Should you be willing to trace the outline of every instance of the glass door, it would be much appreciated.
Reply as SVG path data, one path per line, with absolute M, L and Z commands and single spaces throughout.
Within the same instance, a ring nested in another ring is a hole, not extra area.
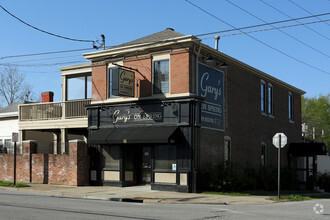
M 149 146 L 142 146 L 141 153 L 140 171 L 139 183 L 142 184 L 149 184 L 151 181 L 151 147 Z

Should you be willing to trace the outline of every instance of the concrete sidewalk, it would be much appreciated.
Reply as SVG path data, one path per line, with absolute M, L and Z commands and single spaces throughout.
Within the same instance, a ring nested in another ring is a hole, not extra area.
M 15 188 L 7 187 L 0 187 L 0 189 L 7 190 L 14 190 L 24 192 L 31 192 L 62 197 L 69 197 L 104 200 L 112 201 L 129 202 L 152 203 L 190 204 L 261 204 L 265 204 L 274 203 L 274 201 L 269 200 L 267 196 L 238 196 L 214 195 L 187 193 L 183 193 L 151 190 L 150 185 L 142 186 L 125 187 L 121 188 L 119 187 L 97 186 L 78 186 L 80 187 L 63 185 L 41 184 L 28 184 L 32 187 Z

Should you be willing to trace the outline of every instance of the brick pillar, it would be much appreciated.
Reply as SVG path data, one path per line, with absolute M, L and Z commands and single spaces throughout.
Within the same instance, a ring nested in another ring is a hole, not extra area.
M 22 152 L 22 156 L 18 157 L 17 164 L 17 171 L 16 169 L 17 177 L 17 181 L 20 182 L 32 182 L 32 165 L 31 154 L 37 152 L 37 142 L 35 141 L 29 140 L 25 140 L 27 141 L 23 141 Z
M 47 102 L 53 102 L 53 99 L 54 93 L 50 91 L 45 92 L 41 93 L 42 101 L 42 103 Z
M 37 152 L 37 142 L 32 140 L 25 140 L 24 142 L 23 140 L 22 154 L 26 156 Z
M 89 158 L 87 155 L 87 146 L 85 142 L 81 140 L 70 140 L 69 143 L 69 156 L 70 170 L 69 185 L 88 185 L 89 181 Z

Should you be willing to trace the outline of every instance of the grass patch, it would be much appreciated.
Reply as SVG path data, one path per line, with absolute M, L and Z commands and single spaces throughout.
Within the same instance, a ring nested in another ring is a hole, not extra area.
M 312 198 L 308 196 L 292 195 L 288 195 L 290 196 L 280 196 L 280 198 L 276 197 L 270 197 L 270 200 L 282 202 L 287 201 L 298 201 L 311 200 Z
M 0 182 L 0 186 L 6 187 L 17 187 L 15 188 L 22 187 L 29 187 L 29 185 L 24 183 L 16 183 L 16 186 L 14 186 L 14 183 L 13 182 L 1 181 Z

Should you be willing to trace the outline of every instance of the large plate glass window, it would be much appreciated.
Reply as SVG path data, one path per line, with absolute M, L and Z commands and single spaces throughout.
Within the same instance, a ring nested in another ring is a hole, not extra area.
M 70 76 L 67 77 L 67 100 L 69 100 L 90 99 L 92 96 L 92 80 L 91 73 L 85 73 L 87 74 L 82 74 Z
M 174 145 L 156 145 L 155 148 L 155 169 L 158 170 L 173 170 L 176 164 L 176 146 Z

